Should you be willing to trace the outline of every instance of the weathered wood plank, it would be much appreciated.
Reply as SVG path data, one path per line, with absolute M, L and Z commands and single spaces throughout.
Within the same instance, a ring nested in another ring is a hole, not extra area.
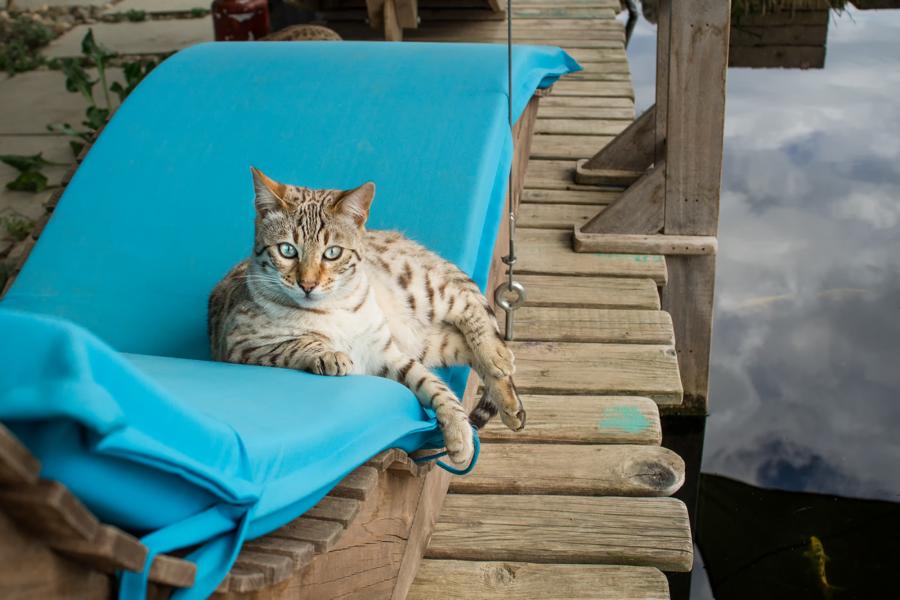
M 674 347 L 661 345 L 619 344 L 594 344 L 559 342 L 513 342 L 512 347 L 516 357 L 516 384 L 521 393 L 604 395 L 638 395 L 652 398 L 660 405 L 680 404 L 682 400 L 682 388 Z
M 532 158 L 529 162 L 525 180 L 525 187 L 530 188 L 552 189 L 601 192 L 607 195 L 614 194 L 614 198 L 618 198 L 621 194 L 621 189 L 601 189 L 597 187 L 577 184 L 574 180 L 576 161 L 572 160 L 552 160 Z
M 782 68 L 805 69 L 824 69 L 826 57 L 826 49 L 825 45 L 817 46 L 790 46 L 780 45 L 772 46 L 733 47 L 729 51 L 728 66 L 738 68 Z
M 655 152 L 656 142 L 655 137 L 656 109 L 654 105 L 635 120 L 618 136 L 584 163 L 581 167 L 586 170 L 614 169 L 619 170 L 645 171 L 655 160 Z M 580 183 L 595 183 L 590 181 L 579 180 Z
M 7 428 L 0 422 L 0 485 L 21 484 L 32 484 L 37 481 L 40 471 L 40 463 L 18 440 Z
M 49 540 L 49 545 L 58 551 L 81 563 L 85 564 L 104 572 L 113 573 L 119 570 L 142 571 L 148 555 L 148 549 L 136 538 L 114 527 L 107 525 L 101 525 L 97 531 L 96 535 L 90 540 L 74 538 L 61 538 Z
M 634 110 L 630 107 L 579 107 L 571 105 L 562 106 L 558 105 L 545 106 L 542 102 L 539 112 L 539 118 L 545 119 L 549 118 L 562 119 L 577 119 L 620 120 L 631 121 L 634 117 Z
M 558 496 L 448 494 L 426 554 L 426 558 L 480 560 L 523 561 L 543 563 L 566 562 L 649 566 L 671 571 L 689 571 L 693 562 L 691 535 L 686 506 L 678 500 L 670 498 L 625 498 Z
M 239 566 L 249 571 L 255 570 L 261 572 L 264 577 L 264 586 L 270 586 L 282 582 L 291 576 L 296 570 L 295 562 L 289 557 L 283 555 L 246 549 L 241 551 L 234 565 Z
M 580 277 L 545 275 L 523 275 L 518 278 L 527 290 L 526 306 L 640 309 L 660 309 L 660 301 L 656 283 L 650 279 L 610 277 Z
M 631 343 L 671 345 L 675 342 L 671 318 L 668 313 L 657 310 L 615 310 L 592 308 L 560 308 L 523 306 L 516 313 L 516 339 L 520 341 L 552 341 L 610 343 Z
M 574 239 L 574 248 L 576 252 L 615 252 L 660 254 L 668 256 L 691 255 L 708 255 L 717 253 L 718 245 L 717 238 L 710 236 L 685 236 L 660 234 L 654 235 L 608 234 L 594 234 L 583 232 L 576 227 L 573 233 Z
M 581 227 L 602 210 L 602 206 L 590 205 L 546 204 L 531 203 L 519 205 L 517 224 L 520 228 L 553 229 L 562 230 Z
M 580 96 L 555 96 L 551 94 L 542 99 L 541 104 L 541 111 L 546 107 L 560 107 L 572 109 L 589 108 L 622 108 L 631 109 L 633 119 L 634 102 L 633 98 L 627 97 L 602 97 Z
M 574 135 L 541 134 L 535 136 L 532 144 L 531 157 L 537 158 L 561 160 L 566 159 L 580 159 L 589 157 L 612 140 L 614 136 Z
M 359 512 L 361 506 L 361 502 L 355 499 L 330 496 L 325 496 L 318 504 L 304 514 L 311 518 L 328 521 L 333 521 L 341 524 L 346 527 L 350 524 Z
M 329 494 L 333 496 L 363 500 L 374 490 L 377 485 L 378 479 L 378 471 L 372 467 L 366 466 L 361 466 L 352 472 L 333 489 Z
M 559 97 L 570 96 L 614 97 L 634 99 L 633 85 L 629 82 L 588 81 L 568 79 L 564 79 L 554 85 L 553 93 Z
M 190 561 L 167 555 L 157 555 L 152 563 L 149 578 L 150 581 L 172 587 L 184 588 L 193 586 L 196 575 L 196 565 Z
M 538 118 L 535 131 L 538 134 L 590 135 L 616 136 L 628 126 L 628 121 L 622 120 L 601 120 L 558 118 Z
M 300 540 L 275 537 L 267 535 L 245 543 L 241 555 L 245 551 L 260 554 L 272 554 L 289 558 L 293 562 L 295 571 L 310 562 L 315 552 L 315 548 L 312 543 Z
M 478 468 L 468 476 L 451 479 L 450 493 L 489 494 L 550 494 L 572 496 L 670 496 L 684 484 L 684 462 L 677 454 L 666 448 L 658 446 L 628 445 L 594 445 L 501 443 L 486 446 L 479 459 Z M 522 472 L 523 460 L 527 460 L 527 470 Z
M 523 203 L 582 205 L 600 206 L 609 204 L 618 198 L 621 194 L 620 190 L 572 189 L 544 189 L 534 188 L 523 190 L 522 199 Z
M 669 600 L 668 584 L 664 575 L 656 568 L 603 565 L 541 564 L 532 563 L 441 560 L 424 560 L 407 600 L 522 600 Z
M 656 164 L 627 189 L 618 200 L 611 204 L 582 226 L 581 230 L 588 233 L 657 234 L 663 227 L 666 216 L 666 166 L 664 161 Z
M 523 402 L 529 415 L 526 428 L 519 432 L 512 432 L 498 419 L 492 419 L 480 434 L 481 441 L 488 443 L 500 441 L 522 443 L 609 444 L 630 444 L 659 445 L 661 441 L 661 430 L 658 407 L 652 399 L 635 396 L 559 396 L 523 395 Z
M 94 538 L 97 534 L 100 524 L 94 515 L 63 485 L 55 481 L 41 480 L 35 484 L 0 489 L 0 506 L 21 525 L 27 527 L 47 540 L 65 538 L 80 539 L 88 541 Z
M 317 553 L 326 552 L 335 545 L 343 533 L 345 528 L 341 523 L 304 517 L 300 517 L 271 533 L 268 536 L 308 542 L 313 545 Z
M 572 251 L 572 235 L 571 231 L 528 229 L 523 229 L 517 232 L 519 243 L 519 265 L 518 270 L 520 274 L 602 276 L 632 277 L 649 278 L 661 285 L 665 283 L 667 275 L 665 258 L 658 255 L 600 254 L 576 253 Z

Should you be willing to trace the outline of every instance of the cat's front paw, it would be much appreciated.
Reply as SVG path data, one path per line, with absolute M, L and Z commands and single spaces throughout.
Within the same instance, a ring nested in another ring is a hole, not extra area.
M 486 361 L 489 374 L 499 379 L 508 377 L 514 373 L 514 357 L 512 351 L 502 341 L 498 340 L 487 351 Z
M 448 425 L 443 428 L 443 434 L 448 455 L 451 461 L 457 465 L 463 467 L 467 466 L 470 462 L 474 453 L 473 430 L 467 418 L 452 420 Z
M 313 372 L 320 375 L 335 376 L 344 376 L 350 373 L 353 366 L 352 360 L 346 353 L 340 352 L 326 352 L 316 357 L 313 366 Z

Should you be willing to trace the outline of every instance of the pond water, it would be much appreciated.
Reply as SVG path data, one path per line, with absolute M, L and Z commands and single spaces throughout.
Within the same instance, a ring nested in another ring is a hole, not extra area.
M 695 568 L 691 598 L 896 598 L 895 570 L 900 561 L 900 505 L 858 500 L 900 501 L 900 70 L 900 10 L 847 10 L 830 13 L 824 69 L 729 69 L 710 401 L 701 471 L 757 486 L 723 493 L 717 477 L 701 477 L 698 535 L 702 557 Z M 635 84 L 638 113 L 654 102 L 655 27 L 641 18 L 627 49 Z M 754 558 L 738 557 L 726 545 L 748 545 L 748 537 L 771 537 Z M 747 532 L 755 510 L 767 511 L 763 523 L 780 523 L 788 532 Z M 769 494 L 766 488 L 811 494 Z M 805 509 L 820 516 L 806 521 L 799 516 Z M 724 513 L 735 518 L 730 524 L 718 522 Z M 704 534 L 712 529 L 704 513 L 717 525 L 718 532 Z M 777 515 L 781 505 L 795 513 Z

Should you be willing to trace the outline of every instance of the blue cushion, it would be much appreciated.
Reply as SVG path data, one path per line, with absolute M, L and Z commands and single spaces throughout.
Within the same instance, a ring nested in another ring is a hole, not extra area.
M 117 112 L 74 176 L 20 276 L 2 303 L 0 330 L 13 333 L 0 338 L 0 416 L 43 462 L 44 475 L 67 483 L 102 519 L 141 533 L 153 553 L 199 543 L 197 584 L 177 596 L 204 598 L 225 575 L 243 537 L 260 535 L 302 514 L 351 470 L 385 447 L 398 446 L 412 451 L 430 442 L 437 425 L 405 387 L 374 377 L 325 378 L 294 371 L 209 362 L 206 317 L 207 293 L 232 265 L 249 254 L 253 232 L 251 164 L 278 180 L 315 187 L 351 187 L 372 179 L 378 187 L 369 227 L 398 229 L 452 260 L 484 287 L 502 210 L 513 146 L 507 122 L 505 48 L 501 45 L 352 43 L 207 43 L 179 53 L 154 70 Z M 514 53 L 514 114 L 518 117 L 534 90 L 579 67 L 557 48 L 517 47 Z M 126 575 L 120 592 L 124 598 L 143 594 L 144 579 Z M 458 394 L 464 388 L 467 371 L 458 368 L 446 374 Z

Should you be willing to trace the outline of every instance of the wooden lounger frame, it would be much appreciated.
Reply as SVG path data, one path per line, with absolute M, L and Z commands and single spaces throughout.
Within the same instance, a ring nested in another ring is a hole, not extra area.
M 284 598 L 321 599 L 326 598 L 403 599 L 409 590 L 443 503 L 452 476 L 429 463 L 418 465 L 402 450 L 389 449 L 354 471 L 313 509 L 277 531 L 245 544 L 235 565 L 214 596 L 218 598 L 263 599 Z M 148 549 L 130 534 L 101 522 L 61 483 L 39 479 L 40 463 L 0 424 L 0 597 L 109 598 L 115 586 L 113 575 L 117 570 L 143 570 Z M 523 184 L 541 91 L 532 98 L 514 128 L 513 186 L 506 205 L 517 207 Z M 196 566 L 180 557 L 156 556 L 151 571 L 151 597 L 165 598 L 173 588 L 193 586 Z M 48 212 L 18 250 L 20 258 L 3 292 L 10 287 L 84 153 L 48 203 Z M 507 219 L 503 219 L 495 248 L 488 290 L 494 290 L 506 271 L 500 259 L 507 247 L 509 232 Z M 462 400 L 471 409 L 479 383 L 473 372 Z

